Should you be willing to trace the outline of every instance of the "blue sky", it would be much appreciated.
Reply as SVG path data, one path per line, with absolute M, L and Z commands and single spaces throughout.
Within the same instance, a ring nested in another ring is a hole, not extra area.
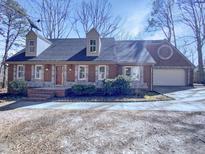
M 112 12 L 114 16 L 120 16 L 122 19 L 122 23 L 123 23 L 121 28 L 123 32 L 126 32 L 134 36 L 140 35 L 143 31 L 145 26 L 146 26 L 147 17 L 151 9 L 151 0 L 111 0 L 109 1 L 112 5 Z M 30 2 L 26 0 L 17 0 L 22 6 L 28 10 L 28 14 L 32 15 L 30 16 L 35 16 L 35 13 L 37 13 L 34 6 L 31 5 L 31 2 Z M 72 3 L 73 6 L 77 6 L 81 1 L 82 0 L 73 0 Z M 76 37 L 78 36 L 74 33 L 73 33 L 69 36 L 72 37 Z M 165 38 L 161 35 L 156 39 L 161 38 Z

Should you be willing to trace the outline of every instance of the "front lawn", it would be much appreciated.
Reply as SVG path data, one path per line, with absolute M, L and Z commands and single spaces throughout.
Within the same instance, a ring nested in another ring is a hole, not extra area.
M 205 119 L 205 112 L 173 112 L 151 111 L 106 111 L 102 110 L 94 111 L 74 111 L 52 110 L 41 110 L 17 109 L 13 110 L 0 112 L 0 153 L 66 153 L 119 153 L 151 153 L 155 154 L 160 153 L 204 153 L 205 149 L 204 143 Z

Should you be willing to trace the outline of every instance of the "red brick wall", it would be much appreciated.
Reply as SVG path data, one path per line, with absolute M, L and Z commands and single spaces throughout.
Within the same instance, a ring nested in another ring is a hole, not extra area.
M 143 73 L 144 82 L 147 83 L 148 89 L 151 90 L 151 89 L 152 84 L 151 86 L 152 81 L 151 83 L 152 79 L 151 71 L 152 73 L 151 68 L 151 66 L 144 66 Z
M 75 65 L 71 64 L 70 64 L 68 65 L 67 66 L 67 81 L 74 82 L 75 80 Z
M 96 65 L 88 65 L 88 81 L 91 82 L 95 82 L 95 77 L 96 71 L 95 73 L 96 67 Z
M 47 64 L 45 65 L 44 66 L 44 81 L 51 81 L 52 79 L 52 65 L 48 64 Z
M 9 64 L 8 69 L 8 82 L 11 82 L 13 79 L 14 68 L 14 64 Z
M 190 71 L 190 83 L 189 81 L 191 87 L 192 85 L 193 87 L 193 78 L 194 72 L 192 68 Z
M 112 79 L 118 76 L 119 70 L 119 66 L 115 64 L 111 64 L 113 65 L 109 65 L 109 73 L 108 78 L 111 78 Z
M 121 66 L 118 66 L 118 75 L 123 75 L 123 66 L 119 65 Z
M 31 66 L 33 65 L 29 64 L 26 64 L 25 67 L 25 80 L 27 81 L 31 81 L 32 71 L 32 67 Z
M 186 78 L 186 85 L 189 86 L 193 86 L 193 69 L 188 69 L 184 70 L 187 72 L 185 72 Z

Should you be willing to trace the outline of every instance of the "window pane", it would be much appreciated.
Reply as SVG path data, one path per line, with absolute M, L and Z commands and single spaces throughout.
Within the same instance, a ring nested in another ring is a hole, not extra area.
M 29 45 L 32 46 L 34 46 L 34 41 L 32 40 L 33 41 L 29 41 Z
M 96 40 L 90 40 L 90 45 L 96 45 Z
M 140 67 L 134 67 L 133 70 L 132 78 L 135 80 L 140 80 Z
M 96 47 L 95 46 L 91 46 L 90 48 L 90 52 L 95 52 L 96 51 Z
M 125 75 L 127 76 L 131 76 L 131 68 L 127 68 L 129 67 L 125 68 Z
M 101 80 L 105 79 L 106 77 L 106 70 L 105 66 L 99 66 L 98 79 Z
M 35 75 L 36 78 L 39 79 L 41 78 L 42 68 L 42 66 L 36 66 Z
M 29 47 L 29 51 L 32 52 L 36 51 L 35 50 L 35 47 Z
M 100 67 L 100 72 L 105 72 L 105 67 Z
M 19 66 L 17 67 L 18 71 L 17 69 L 18 73 L 17 76 L 18 74 L 18 78 L 23 78 L 24 72 L 24 70 L 23 66 Z
M 79 77 L 80 79 L 84 79 L 85 77 L 85 67 L 80 67 L 79 70 Z

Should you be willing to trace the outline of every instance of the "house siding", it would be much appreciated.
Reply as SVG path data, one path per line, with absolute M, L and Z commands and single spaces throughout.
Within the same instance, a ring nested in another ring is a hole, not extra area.
M 109 73 L 108 77 L 112 79 L 118 76 L 119 72 L 119 66 L 115 64 L 111 65 L 107 65 L 109 66 Z
M 71 64 L 67 65 L 67 81 L 72 82 L 76 81 L 75 80 L 75 65 Z
M 14 64 L 9 64 L 8 69 L 8 83 L 14 80 Z
M 191 63 L 187 60 L 184 57 L 178 50 L 169 44 L 165 42 L 161 43 L 156 43 L 155 45 L 155 43 L 147 45 L 146 46 L 148 52 L 149 52 L 156 62 L 155 66 L 176 66 L 180 67 L 179 66 L 183 67 L 184 66 L 188 67 L 192 67 Z M 158 54 L 158 49 L 162 46 L 164 45 L 167 45 L 171 47 L 173 51 L 173 55 L 169 59 L 165 60 L 161 59 Z
M 91 82 L 95 82 L 96 80 L 96 76 L 95 78 L 96 74 L 95 76 L 96 72 L 96 65 L 89 65 L 88 68 L 89 73 L 88 74 L 88 81 Z
M 27 81 L 31 81 L 32 75 L 32 66 L 33 65 L 27 64 L 25 66 L 25 74 L 24 72 L 25 76 L 25 80 Z
M 150 66 L 144 66 L 143 73 L 144 84 L 145 83 L 146 83 L 149 90 L 151 90 L 152 86 L 151 83 L 152 85 L 152 70 L 151 72 L 152 67 Z
M 48 64 L 47 63 L 44 67 L 44 81 L 52 81 L 52 65 Z
M 65 87 L 71 87 L 72 85 L 79 84 L 92 84 L 98 86 L 96 87 L 101 87 L 102 85 L 102 81 L 98 80 L 98 66 L 102 64 L 90 64 L 86 65 L 86 76 L 87 76 L 86 80 L 78 80 L 78 73 L 77 69 L 80 64 L 68 64 L 64 65 L 61 66 L 64 66 L 64 78 L 62 86 Z M 34 66 L 36 65 L 30 64 L 25 64 L 25 80 L 29 82 L 28 83 L 29 87 L 56 87 L 55 69 L 54 69 L 56 65 L 54 64 L 47 64 L 43 65 L 44 74 L 42 80 L 36 80 L 34 77 Z M 132 81 L 131 85 L 132 85 L 133 88 L 146 88 L 151 89 L 152 85 L 151 86 L 152 82 L 151 70 L 152 66 L 148 65 L 149 66 L 141 66 L 140 81 Z M 119 75 L 123 75 L 123 67 L 128 65 L 109 64 L 105 65 L 103 64 L 106 68 L 106 75 L 108 79 L 113 79 Z M 15 74 L 15 70 L 16 70 L 14 65 L 10 65 L 10 81 L 14 80 Z M 134 66 L 136 65 L 131 65 Z
M 193 86 L 193 69 L 188 69 L 184 70 L 186 71 L 186 85 L 189 86 Z

